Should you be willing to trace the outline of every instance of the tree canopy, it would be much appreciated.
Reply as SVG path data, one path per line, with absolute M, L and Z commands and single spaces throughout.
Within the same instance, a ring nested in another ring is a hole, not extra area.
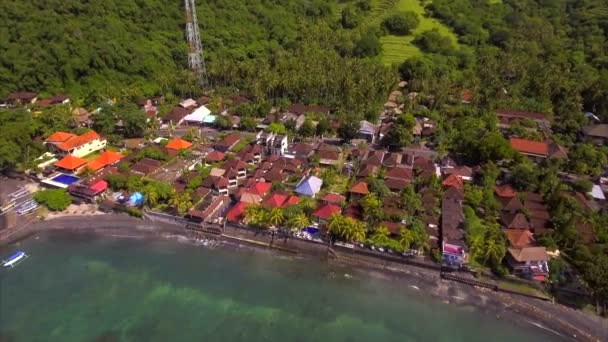
M 399 35 L 407 35 L 420 24 L 420 19 L 416 13 L 411 11 L 406 12 L 394 14 L 386 18 L 382 22 L 382 27 L 392 34 Z

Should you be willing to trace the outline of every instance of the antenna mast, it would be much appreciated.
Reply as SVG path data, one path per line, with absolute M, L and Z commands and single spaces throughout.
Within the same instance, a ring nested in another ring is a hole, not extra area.
M 188 63 L 190 70 L 196 74 L 199 80 L 200 85 L 204 88 L 208 84 L 206 67 L 203 55 L 203 51 L 196 12 L 195 4 L 195 0 L 184 0 L 185 4 L 186 18 L 186 36 L 189 49 L 188 58 Z

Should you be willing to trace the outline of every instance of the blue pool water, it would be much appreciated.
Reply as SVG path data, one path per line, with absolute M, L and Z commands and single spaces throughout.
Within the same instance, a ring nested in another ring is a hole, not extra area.
M 74 176 L 65 174 L 61 174 L 52 178 L 53 181 L 67 185 L 69 185 L 79 180 L 79 177 Z

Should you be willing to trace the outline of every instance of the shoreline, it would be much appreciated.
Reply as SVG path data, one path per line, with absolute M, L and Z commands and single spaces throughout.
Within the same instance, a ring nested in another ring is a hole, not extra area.
M 300 255 L 306 257 L 315 257 L 331 265 L 351 267 L 370 276 L 394 279 L 407 286 L 450 305 L 455 304 L 463 308 L 472 307 L 486 314 L 496 315 L 498 319 L 506 319 L 518 326 L 530 325 L 561 336 L 565 340 L 600 341 L 608 340 L 608 320 L 558 304 L 506 294 L 442 279 L 438 272 L 409 265 L 393 267 L 386 265 L 345 258 L 328 258 L 324 255 L 314 249 L 274 246 L 270 246 L 264 242 L 232 236 L 218 236 L 214 238 L 228 245 L 245 245 L 253 249 L 275 250 L 283 254 Z M 105 214 L 88 216 L 64 216 L 31 223 L 8 238 L 3 238 L 0 242 L 0 247 L 16 243 L 39 233 L 56 232 L 64 232 L 119 239 L 158 240 L 173 240 L 180 243 L 195 244 L 199 240 L 189 235 L 182 225 L 133 218 L 122 214 Z

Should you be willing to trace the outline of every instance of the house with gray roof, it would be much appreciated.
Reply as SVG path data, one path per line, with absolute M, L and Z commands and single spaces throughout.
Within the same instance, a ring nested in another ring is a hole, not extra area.
M 323 183 L 322 179 L 314 176 L 307 176 L 302 179 L 298 184 L 295 190 L 295 192 L 303 196 L 313 197 L 314 198 L 321 188 Z

